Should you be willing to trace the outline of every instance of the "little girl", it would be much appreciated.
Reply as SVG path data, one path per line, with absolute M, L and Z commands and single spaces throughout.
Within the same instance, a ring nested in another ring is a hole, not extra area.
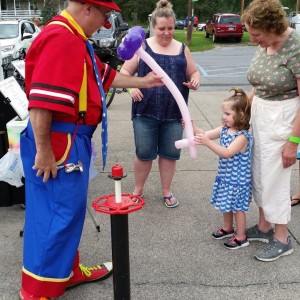
M 222 105 L 223 115 L 222 120 L 223 126 L 205 132 L 193 124 L 195 143 L 206 146 L 219 156 L 218 173 L 216 177 L 210 203 L 214 204 L 215 208 L 223 213 L 223 227 L 212 233 L 213 238 L 220 239 L 231 237 L 228 242 L 224 244 L 227 249 L 236 249 L 250 245 L 245 233 L 246 227 L 246 218 L 245 214 L 248 210 L 252 195 L 250 164 L 250 157 L 253 138 L 248 131 L 250 118 L 250 103 L 245 93 L 242 89 L 237 89 L 233 88 L 234 95 L 224 101 Z M 236 231 L 234 236 L 233 220 L 233 216 L 235 217 Z M 220 138 L 220 146 L 212 141 Z

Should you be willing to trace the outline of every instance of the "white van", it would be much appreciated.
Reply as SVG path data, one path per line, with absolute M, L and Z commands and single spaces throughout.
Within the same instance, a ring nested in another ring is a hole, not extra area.
M 1 47 L 2 65 L 10 62 L 14 58 L 18 57 L 18 51 L 24 47 L 27 51 L 32 42 L 36 37 L 40 31 L 38 27 L 32 22 L 27 20 L 0 20 L 0 39 Z
M 300 14 L 295 15 L 297 16 L 292 17 L 291 22 L 291 27 L 295 29 L 298 34 L 300 35 Z

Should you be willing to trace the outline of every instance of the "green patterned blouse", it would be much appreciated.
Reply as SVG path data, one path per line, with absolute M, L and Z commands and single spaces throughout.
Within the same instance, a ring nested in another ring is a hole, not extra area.
M 293 30 L 281 47 L 275 54 L 268 55 L 266 49 L 259 46 L 255 56 L 252 61 L 247 73 L 248 80 L 255 89 L 255 95 L 258 97 L 266 100 L 279 101 L 290 99 L 298 96 L 299 95 L 297 87 L 297 79 L 300 79 L 300 36 Z

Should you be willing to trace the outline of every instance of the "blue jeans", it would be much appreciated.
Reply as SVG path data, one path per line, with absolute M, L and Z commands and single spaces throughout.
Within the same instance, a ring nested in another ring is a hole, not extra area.
M 172 160 L 178 160 L 180 157 L 180 149 L 175 148 L 175 141 L 182 139 L 183 129 L 181 121 L 177 120 L 167 121 L 163 121 L 157 120 L 151 117 L 141 116 L 137 116 L 133 118 L 134 140 L 135 138 L 136 155 L 138 159 L 147 161 L 156 159 L 157 155 L 164 158 Z

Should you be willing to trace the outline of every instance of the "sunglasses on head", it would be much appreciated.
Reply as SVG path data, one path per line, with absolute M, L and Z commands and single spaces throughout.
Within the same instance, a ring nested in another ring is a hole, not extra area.
M 100 7 L 94 5 L 94 7 L 104 15 L 106 20 L 109 19 L 112 13 L 112 10 L 111 10 L 104 12 L 100 9 Z

